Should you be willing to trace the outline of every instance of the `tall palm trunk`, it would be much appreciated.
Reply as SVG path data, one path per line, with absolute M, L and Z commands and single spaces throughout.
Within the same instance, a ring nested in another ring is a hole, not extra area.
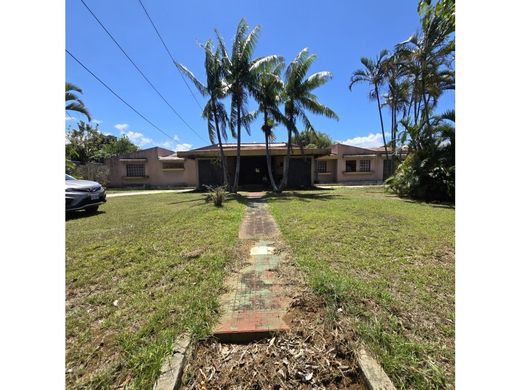
M 281 192 L 286 188 L 288 180 L 290 156 L 292 148 L 292 128 L 294 120 L 293 116 L 291 114 L 290 121 L 291 126 L 288 130 L 287 154 L 284 158 L 283 167 L 283 174 L 281 183 L 279 187 L 278 186 L 278 191 Z
M 387 160 L 389 159 L 386 141 L 384 129 L 384 125 L 383 120 L 381 107 L 379 93 L 378 88 L 376 83 L 375 88 L 375 90 L 377 101 L 381 128 L 383 139 L 385 151 L 386 158 Z
M 278 192 L 278 189 L 275 182 L 272 171 L 271 157 L 270 153 L 269 144 L 268 127 L 268 123 L 267 112 L 264 111 L 264 124 L 265 128 L 264 132 L 265 138 L 266 156 L 268 173 L 270 182 L 273 190 L 274 192 Z
M 220 131 L 219 124 L 215 103 L 213 100 L 212 104 L 214 120 L 215 120 L 216 130 L 219 148 L 220 154 L 221 163 L 223 174 L 223 183 L 227 190 L 229 185 L 228 176 L 227 162 L 223 149 L 221 135 Z
M 237 123 L 237 153 L 236 160 L 235 173 L 234 182 L 231 193 L 236 193 L 237 191 L 239 181 L 240 163 L 241 138 L 241 106 L 242 105 L 238 104 Z

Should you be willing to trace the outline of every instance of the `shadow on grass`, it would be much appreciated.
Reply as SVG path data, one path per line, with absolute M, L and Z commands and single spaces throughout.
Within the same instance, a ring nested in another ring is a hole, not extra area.
M 455 209 L 455 204 L 451 203 L 443 202 L 429 201 L 431 202 L 418 200 L 411 199 L 401 198 L 404 202 L 409 203 L 411 203 L 421 205 L 425 205 L 430 206 L 435 208 L 454 209 Z
M 169 202 L 168 205 L 174 205 L 183 203 L 198 202 L 204 202 L 205 200 L 205 199 L 201 197 L 202 198 L 194 199 L 184 200 L 173 202 Z
M 305 202 L 309 202 L 313 200 L 325 201 L 328 200 L 340 198 L 345 198 L 345 196 L 336 194 L 326 193 L 305 192 L 299 191 L 288 191 L 280 194 L 270 193 L 265 197 L 272 200 L 288 201 L 293 200 L 297 200 Z M 321 191 L 326 191 L 325 189 Z
M 82 210 L 83 211 L 66 211 L 66 215 L 65 219 L 66 221 L 84 218 L 105 214 L 105 211 L 99 211 L 99 210 L 95 212 Z

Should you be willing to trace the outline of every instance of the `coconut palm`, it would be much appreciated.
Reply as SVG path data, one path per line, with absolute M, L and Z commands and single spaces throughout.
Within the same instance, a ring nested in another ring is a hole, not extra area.
M 205 85 L 195 77 L 193 73 L 185 66 L 181 64 L 176 65 L 193 83 L 197 89 L 203 96 L 208 97 L 208 100 L 203 110 L 202 115 L 207 120 L 208 126 L 208 135 L 212 144 L 214 144 L 216 135 L 219 148 L 221 167 L 222 167 L 224 186 L 227 188 L 229 184 L 229 179 L 227 165 L 227 161 L 223 150 L 222 139 L 227 140 L 227 135 L 226 128 L 228 121 L 227 113 L 223 104 L 220 100 L 226 95 L 226 87 L 223 81 L 223 68 L 220 58 L 221 56 L 219 47 L 213 52 L 212 40 L 208 40 L 202 47 L 205 52 L 205 61 L 206 83 Z
M 303 48 L 297 55 L 287 68 L 285 74 L 285 82 L 283 94 L 284 108 L 288 138 L 287 145 L 287 155 L 283 167 L 283 178 L 278 190 L 281 191 L 287 184 L 289 169 L 289 162 L 292 151 L 292 136 L 298 137 L 297 120 L 301 120 L 306 130 L 315 131 L 315 130 L 305 112 L 308 111 L 314 114 L 323 115 L 329 118 L 339 120 L 337 114 L 331 109 L 319 102 L 316 96 L 311 92 L 316 88 L 323 85 L 331 79 L 333 75 L 329 72 L 325 71 L 315 73 L 306 78 L 305 77 L 310 67 L 317 57 L 315 54 L 310 55 L 307 48 Z
M 239 23 L 234 37 L 231 54 L 229 55 L 221 35 L 216 31 L 217 36 L 222 57 L 222 63 L 225 76 L 227 91 L 231 96 L 231 108 L 229 125 L 231 130 L 235 135 L 237 140 L 237 153 L 234 180 L 231 188 L 231 192 L 236 192 L 238 186 L 240 167 L 241 131 L 243 126 L 249 135 L 250 132 L 247 107 L 248 93 L 255 87 L 256 75 L 260 66 L 266 62 L 272 61 L 276 60 L 276 56 L 269 56 L 253 59 L 253 53 L 257 43 L 260 27 L 256 26 L 248 35 L 247 32 L 249 28 L 245 19 L 241 19 Z
M 375 60 L 365 57 L 361 58 L 361 62 L 364 66 L 364 69 L 359 69 L 353 72 L 349 86 L 350 91 L 353 85 L 360 82 L 365 82 L 371 85 L 374 89 L 370 91 L 369 98 L 375 98 L 377 102 L 380 122 L 381 129 L 385 151 L 386 159 L 389 159 L 385 135 L 384 124 L 382 114 L 382 108 L 380 96 L 380 89 L 382 88 L 384 81 L 384 69 L 383 64 L 389 53 L 387 50 L 382 50 Z
M 65 109 L 69 111 L 75 111 L 85 115 L 90 122 L 92 118 L 90 113 L 80 98 L 74 92 L 82 93 L 82 90 L 77 86 L 69 82 L 66 82 L 66 86 L 65 97 L 66 105 Z
M 430 7 L 427 2 L 421 1 L 420 8 L 422 9 L 421 30 L 419 34 L 413 34 L 410 38 L 396 46 L 396 51 L 404 60 L 404 64 L 410 77 L 413 81 L 414 92 L 412 96 L 414 100 L 414 125 L 418 119 L 427 123 L 427 129 L 431 129 L 430 122 L 431 113 L 437 104 L 439 98 L 443 91 L 455 88 L 455 76 L 452 66 L 455 46 L 452 34 L 454 30 L 454 0 L 443 0 Z
M 285 65 L 282 57 L 278 57 L 276 61 L 268 62 L 261 66 L 257 75 L 257 80 L 254 87 L 251 92 L 253 96 L 259 105 L 257 114 L 263 114 L 263 122 L 262 129 L 265 139 L 266 156 L 268 173 L 269 178 L 273 191 L 277 193 L 278 189 L 273 176 L 271 164 L 271 157 L 269 147 L 269 142 L 274 139 L 274 134 L 273 130 L 277 123 L 285 123 L 285 117 L 279 108 L 281 100 L 284 84 L 280 77 L 281 71 Z
M 401 111 L 403 120 L 406 117 L 410 99 L 411 85 L 407 78 L 406 69 L 401 58 L 398 53 L 394 53 L 382 63 L 382 69 L 385 80 L 388 87 L 388 91 L 384 96 L 384 101 L 383 105 L 390 107 L 391 121 L 391 139 L 390 143 L 393 150 L 393 159 L 395 160 L 397 156 L 397 145 L 398 123 L 397 115 Z

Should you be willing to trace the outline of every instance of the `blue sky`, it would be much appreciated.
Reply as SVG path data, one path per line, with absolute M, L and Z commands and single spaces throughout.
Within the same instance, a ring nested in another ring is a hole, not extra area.
M 176 60 L 191 69 L 199 79 L 205 80 L 203 65 L 203 52 L 198 45 L 210 38 L 215 39 L 214 28 L 218 29 L 229 46 L 241 16 L 245 17 L 250 26 L 261 25 L 262 29 L 255 56 L 278 54 L 285 57 L 288 64 L 304 46 L 319 56 L 308 74 L 325 70 L 333 72 L 333 80 L 315 91 L 321 102 L 332 108 L 340 117 L 339 121 L 310 115 L 315 128 L 329 134 L 333 140 L 364 146 L 376 146 L 382 144 L 376 104 L 368 100 L 369 86 L 359 84 L 349 91 L 348 84 L 352 72 L 362 66 L 359 61 L 362 56 L 375 57 L 382 48 L 392 49 L 395 44 L 407 38 L 419 28 L 419 21 L 415 0 L 385 1 L 346 1 L 336 0 L 308 1 L 243 1 L 235 0 L 178 2 L 142 0 Z M 66 47 L 80 60 L 121 96 L 171 137 L 167 137 L 159 132 L 116 98 L 71 58 L 66 55 L 66 79 L 82 87 L 84 101 L 103 132 L 117 135 L 126 134 L 142 148 L 159 145 L 174 150 L 198 147 L 209 144 L 206 121 L 201 118 L 201 111 L 165 51 L 137 0 L 84 0 L 157 88 L 198 134 L 194 134 L 170 109 L 142 78 L 79 1 L 67 0 L 66 5 Z M 243 137 L 245 142 L 262 142 L 260 124 L 252 124 L 252 135 Z M 440 111 L 454 107 L 454 94 L 450 92 L 443 97 L 439 106 Z M 81 116 L 71 112 L 72 118 L 66 118 L 66 126 L 72 126 Z M 276 132 L 278 141 L 285 141 L 286 131 L 280 126 Z M 205 102 L 190 84 L 200 104 Z M 256 109 L 256 103 L 251 99 L 249 109 Z

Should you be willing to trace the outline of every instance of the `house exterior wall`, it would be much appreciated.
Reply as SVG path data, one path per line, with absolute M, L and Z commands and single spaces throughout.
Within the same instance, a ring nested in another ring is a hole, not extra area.
M 332 147 L 331 152 L 337 156 L 337 163 L 336 167 L 337 175 L 337 182 L 342 183 L 362 184 L 375 183 L 383 183 L 383 159 L 380 153 L 378 153 L 362 148 L 347 145 L 337 144 Z M 360 160 L 370 160 L 370 172 L 360 172 Z M 346 163 L 348 160 L 352 160 L 356 161 L 356 172 L 346 172 Z
M 106 159 L 105 163 L 109 169 L 109 187 L 131 187 L 135 186 L 164 187 L 195 186 L 197 182 L 197 167 L 194 160 L 188 160 L 184 161 L 184 169 L 163 169 L 163 163 L 167 161 L 158 159 L 161 157 L 167 157 L 175 152 L 162 148 L 156 147 Z M 145 177 L 127 177 L 127 164 L 134 164 L 144 164 L 145 172 Z

